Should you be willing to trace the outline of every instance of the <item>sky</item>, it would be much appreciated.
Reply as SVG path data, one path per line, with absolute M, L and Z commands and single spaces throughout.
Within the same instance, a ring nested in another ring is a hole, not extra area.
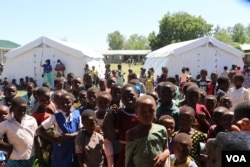
M 207 23 L 224 27 L 233 26 L 237 23 L 241 23 L 246 26 L 250 23 L 250 2 L 246 0 L 153 0 L 78 0 L 7 0 L 0 0 L 1 7 L 0 10 L 1 23 L 0 30 L 0 39 L 13 41 L 21 45 L 26 44 L 42 36 L 44 36 L 79 44 L 97 50 L 108 50 L 107 35 L 117 30 L 128 39 L 130 35 L 137 34 L 146 36 L 154 30 L 158 34 L 159 22 L 166 13 L 186 12 L 194 16 L 200 16 L 207 21 Z

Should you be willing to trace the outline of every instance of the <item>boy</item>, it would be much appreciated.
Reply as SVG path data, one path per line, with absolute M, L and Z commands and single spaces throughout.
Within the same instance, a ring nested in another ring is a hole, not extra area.
M 244 76 L 241 74 L 235 74 L 233 80 L 234 87 L 230 88 L 228 92 L 228 94 L 232 100 L 232 110 L 234 110 L 235 106 L 241 102 L 248 101 L 249 99 L 249 93 L 247 89 L 243 87 L 244 80 Z
M 95 133 L 96 121 L 96 116 L 95 111 L 88 109 L 81 114 L 82 122 L 84 129 L 79 132 L 75 139 L 75 152 L 78 158 L 78 164 L 80 167 L 89 166 L 104 166 L 106 159 L 104 151 L 104 140 L 102 135 L 96 132 Z
M 4 151 L 8 154 L 9 158 L 7 162 L 6 166 L 14 167 L 19 166 L 32 166 L 34 160 L 33 155 L 33 148 L 34 142 L 35 132 L 38 126 L 36 120 L 32 117 L 26 114 L 27 108 L 28 107 L 27 103 L 24 98 L 20 97 L 17 97 L 12 100 L 12 104 L 10 108 L 10 112 L 13 113 L 13 117 L 4 121 L 0 123 L 0 137 L 3 137 L 5 133 L 6 134 L 8 139 L 8 143 L 6 143 L 2 141 L 0 141 L 0 150 Z
M 197 79 L 197 84 L 199 87 L 200 88 L 207 92 L 208 92 L 208 83 L 211 82 L 211 81 L 207 79 L 207 73 L 208 73 L 206 69 L 202 69 L 200 72 L 200 76 L 202 77 L 198 80 Z
M 191 152 L 192 145 L 192 141 L 191 136 L 185 133 L 178 133 L 174 138 L 174 154 L 170 155 L 170 159 L 171 167 L 179 167 L 177 166 L 186 167 L 197 167 L 197 166 L 193 159 L 189 155 Z
M 168 147 L 170 154 L 173 154 L 173 137 L 175 125 L 175 121 L 174 118 L 169 115 L 164 115 L 162 116 L 161 116 L 159 120 L 159 124 L 163 125 L 166 128 L 168 136 Z
M 92 87 L 93 88 L 89 88 L 87 91 L 87 103 L 83 108 L 82 106 L 79 110 L 81 115 L 82 112 L 84 112 L 84 110 L 89 109 L 96 110 L 96 103 L 97 103 L 96 101 L 98 92 L 99 92 L 98 88 Z
M 248 101 L 244 102 L 243 102 L 239 104 L 235 107 L 234 114 L 233 123 L 237 125 L 242 131 L 250 131 L 250 111 L 249 113 L 250 107 L 250 102 Z
M 160 95 L 159 93 L 160 99 L 160 103 L 157 109 L 157 115 L 156 113 L 157 119 L 157 120 L 163 115 L 169 115 L 173 117 L 174 118 L 176 123 L 178 122 L 179 112 L 179 108 L 178 108 L 174 105 L 173 101 L 172 101 L 175 95 L 175 85 L 169 82 L 165 82 L 163 83 L 162 83 L 159 91 Z M 178 125 L 176 125 L 175 128 L 175 130 L 178 130 Z

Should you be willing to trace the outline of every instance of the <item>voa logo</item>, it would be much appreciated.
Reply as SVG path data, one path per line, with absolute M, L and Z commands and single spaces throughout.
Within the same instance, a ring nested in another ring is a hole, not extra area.
M 227 162 L 247 162 L 246 159 L 244 155 L 226 155 Z

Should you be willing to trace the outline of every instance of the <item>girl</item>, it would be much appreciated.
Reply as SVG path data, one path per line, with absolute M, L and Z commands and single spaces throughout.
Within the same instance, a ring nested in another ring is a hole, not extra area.
M 152 71 L 148 70 L 148 75 L 145 79 L 145 86 L 147 91 L 153 91 L 154 89 L 154 79 L 152 75 L 151 76 L 151 72 Z
M 74 97 L 74 102 L 73 106 L 76 108 L 79 108 L 80 104 L 79 99 L 79 93 L 83 88 L 83 86 L 81 78 L 77 77 L 73 79 L 72 82 L 72 93 Z
M 38 103 L 36 108 L 32 114 L 32 116 L 36 119 L 38 126 L 45 120 L 50 117 L 50 116 L 56 112 L 56 108 L 54 104 L 50 101 L 50 90 L 46 87 L 41 87 L 36 91 L 37 99 Z M 35 143 L 37 160 L 39 165 L 49 165 L 51 158 L 52 147 L 52 143 L 49 141 L 43 138 L 36 136 L 35 139 Z M 49 155 L 48 162 L 45 162 L 43 158 L 43 155 L 44 153 Z
M 43 67 L 43 73 L 44 81 L 49 83 L 51 87 L 52 85 L 52 77 L 51 70 L 52 72 L 52 67 L 50 63 L 50 59 L 46 59 L 48 60 L 45 60 L 45 64 L 42 64 L 42 60 L 40 63 L 40 66 Z
M 12 104 L 10 108 L 10 112 L 13 113 L 13 117 L 11 117 L 5 121 L 1 122 L 0 125 L 0 138 L 1 138 L 6 134 L 8 139 L 8 143 L 1 141 L 0 142 L 0 150 L 2 150 L 6 152 L 9 158 L 7 162 L 6 166 L 11 167 L 27 166 L 28 167 L 32 166 L 34 161 L 33 152 L 33 148 L 34 142 L 35 132 L 37 128 L 37 124 L 36 120 L 32 117 L 26 114 L 27 108 L 28 107 L 27 103 L 23 97 L 17 97 L 12 100 Z
M 42 123 L 38 128 L 36 132 L 37 134 L 54 143 L 53 145 L 52 162 L 51 166 L 54 167 L 60 166 L 61 167 L 72 167 L 76 166 L 75 148 L 74 139 L 77 135 L 78 134 L 78 130 L 82 127 L 80 114 L 78 110 L 71 111 L 71 110 L 73 103 L 73 95 L 69 93 L 64 93 L 60 98 L 60 107 L 62 112 L 59 112 L 53 115 L 44 121 Z M 53 125 L 55 128 L 55 134 L 53 135 L 46 133 L 46 130 L 50 129 Z
M 152 123 L 156 117 L 156 105 L 155 101 L 152 97 L 147 95 L 143 95 L 138 98 L 135 105 L 135 112 L 139 123 L 133 128 L 128 130 L 126 134 L 126 157 L 125 166 L 128 167 L 144 166 L 145 167 L 160 166 L 164 166 L 165 162 L 169 155 L 169 152 L 167 148 L 167 132 L 164 126 Z

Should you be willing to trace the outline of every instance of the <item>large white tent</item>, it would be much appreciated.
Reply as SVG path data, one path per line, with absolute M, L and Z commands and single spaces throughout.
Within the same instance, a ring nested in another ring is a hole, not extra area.
M 244 53 L 239 50 L 232 47 L 212 37 L 207 36 L 205 37 L 196 39 L 188 41 L 177 43 L 171 44 L 154 51 L 150 53 L 146 56 L 146 60 L 144 66 L 144 68 L 148 69 L 152 66 L 155 70 L 155 78 L 157 75 L 161 75 L 161 67 L 168 67 L 169 71 L 169 76 L 180 75 L 182 67 L 189 67 L 192 75 L 194 78 L 199 73 L 201 69 L 207 69 L 210 78 L 210 72 L 216 72 L 219 74 L 223 71 L 223 67 L 227 65 L 229 70 L 233 64 L 242 67 L 244 66 L 243 59 Z
M 75 74 L 75 76 L 83 77 L 85 65 L 88 64 L 90 68 L 94 65 L 98 71 L 99 77 L 103 77 L 104 75 L 105 65 L 103 61 L 103 55 L 90 49 L 80 45 L 64 41 L 54 39 L 47 37 L 43 36 L 27 44 L 12 50 L 5 54 L 7 60 L 4 69 L 3 73 L 3 77 L 7 77 L 9 80 L 16 79 L 18 83 L 20 78 L 24 78 L 26 76 L 31 77 L 35 80 L 40 87 L 44 81 L 42 77 L 43 70 L 40 66 L 41 60 L 44 64 L 46 59 L 50 59 L 52 67 L 54 69 L 58 59 L 60 59 L 63 64 L 65 64 L 66 69 L 65 74 L 71 72 Z M 57 72 L 53 69 L 53 78 L 55 78 Z

